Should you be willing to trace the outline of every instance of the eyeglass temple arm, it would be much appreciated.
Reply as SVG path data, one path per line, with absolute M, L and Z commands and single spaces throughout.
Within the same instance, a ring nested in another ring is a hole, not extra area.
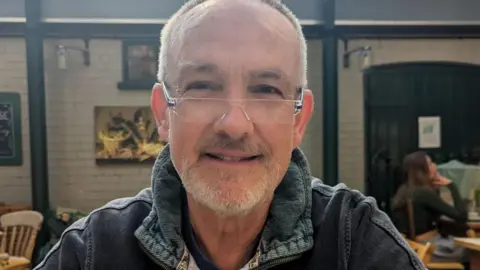
M 302 109 L 303 108 L 304 92 L 304 88 L 302 87 L 298 87 L 299 97 L 295 103 L 295 113 L 299 113 Z
M 162 83 L 161 81 L 163 93 L 169 107 L 172 107 L 176 105 L 176 101 L 169 96 L 168 91 L 169 87 L 167 85 L 163 80 Z

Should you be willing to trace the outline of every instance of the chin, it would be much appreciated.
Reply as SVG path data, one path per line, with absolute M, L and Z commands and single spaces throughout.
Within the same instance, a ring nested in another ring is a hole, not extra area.
M 221 170 L 195 166 L 189 168 L 180 176 L 182 183 L 186 190 L 195 201 L 205 206 L 220 215 L 227 216 L 235 216 L 247 214 L 254 210 L 258 206 L 267 202 L 272 196 L 280 180 L 280 171 L 278 165 L 270 167 L 265 167 L 260 170 L 249 169 L 247 172 L 234 170 Z
M 249 213 L 259 205 L 264 203 L 269 196 L 270 188 L 265 179 L 258 181 L 253 185 L 245 185 L 246 183 L 238 179 L 230 179 L 221 183 L 210 183 L 203 181 L 198 178 L 188 179 L 181 180 L 186 190 L 192 197 L 196 201 L 222 216 L 234 216 L 245 215 Z

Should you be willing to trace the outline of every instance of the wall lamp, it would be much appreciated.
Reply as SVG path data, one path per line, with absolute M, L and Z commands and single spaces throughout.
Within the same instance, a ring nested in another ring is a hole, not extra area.
M 344 47 L 343 58 L 343 67 L 345 68 L 349 68 L 350 66 L 350 56 L 353 54 L 359 53 L 361 60 L 362 68 L 366 68 L 370 67 L 371 63 L 371 58 L 372 50 L 371 46 L 365 46 L 359 47 L 349 50 L 348 45 L 348 40 L 344 39 L 343 40 Z
M 57 62 L 58 68 L 62 70 L 66 70 L 67 68 L 67 52 L 70 51 L 77 51 L 82 53 L 84 64 L 86 66 L 90 66 L 90 57 L 89 44 L 89 40 L 84 40 L 84 48 L 81 48 L 73 46 L 57 45 L 56 48 Z

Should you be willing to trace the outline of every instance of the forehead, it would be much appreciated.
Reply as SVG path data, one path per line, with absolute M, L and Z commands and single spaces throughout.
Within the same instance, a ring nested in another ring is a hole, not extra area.
M 183 71 L 196 72 L 220 73 L 225 75 L 240 74 L 247 74 L 262 77 L 286 76 L 293 80 L 300 74 L 300 44 L 294 28 L 287 18 L 274 9 L 268 6 L 237 3 L 204 8 L 198 7 L 192 10 L 188 17 L 194 19 L 184 22 L 185 25 L 181 27 L 180 43 L 178 44 L 176 62 L 174 66 L 178 77 Z

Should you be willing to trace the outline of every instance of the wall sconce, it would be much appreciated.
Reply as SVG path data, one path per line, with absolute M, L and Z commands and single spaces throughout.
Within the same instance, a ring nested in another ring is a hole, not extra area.
M 82 53 L 84 64 L 86 66 L 90 66 L 90 59 L 89 42 L 88 40 L 84 40 L 85 46 L 85 48 L 81 48 L 70 46 L 61 45 L 57 45 L 56 48 L 57 64 L 58 68 L 62 70 L 66 70 L 67 68 L 67 53 L 69 50 L 74 51 L 78 51 Z
M 367 49 L 362 51 L 360 55 L 361 59 L 362 67 L 362 69 L 366 69 L 370 67 L 372 64 L 372 51 L 370 46 L 368 46 Z
M 371 62 L 372 50 L 371 46 L 368 46 L 358 47 L 351 50 L 348 50 L 348 40 L 343 40 L 344 45 L 343 60 L 343 67 L 345 68 L 349 68 L 350 66 L 350 57 L 352 54 L 359 53 L 360 57 L 360 62 L 362 66 L 362 70 L 363 69 L 370 67 L 372 63 Z

